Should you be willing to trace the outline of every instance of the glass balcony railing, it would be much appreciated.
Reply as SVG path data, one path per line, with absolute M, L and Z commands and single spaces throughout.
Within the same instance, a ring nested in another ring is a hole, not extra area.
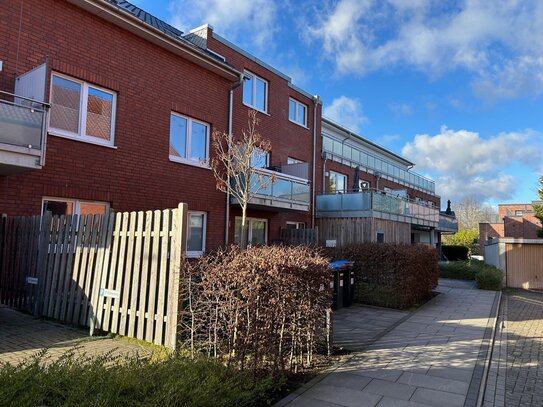
M 441 232 L 445 232 L 454 233 L 458 232 L 458 221 L 456 217 L 454 216 L 447 215 L 444 213 L 440 213 L 439 222 L 439 229 Z
M 402 198 L 384 194 L 380 191 L 365 191 L 361 192 L 345 193 L 338 194 L 320 195 L 316 197 L 316 205 L 317 217 L 374 217 L 387 218 L 381 214 L 400 216 L 406 221 L 413 223 L 431 226 L 437 226 L 440 219 L 439 211 L 437 208 Z
M 276 207 L 309 210 L 310 200 L 310 186 L 308 181 L 287 175 L 282 173 L 264 169 L 258 169 L 251 179 L 250 187 L 255 199 L 251 199 L 251 203 L 260 205 Z
M 406 170 L 394 164 L 381 159 L 380 158 L 328 136 L 323 134 L 322 146 L 323 150 L 332 160 L 340 162 L 346 161 L 349 165 L 367 168 L 380 173 L 383 178 L 386 178 L 398 183 L 404 185 L 430 193 L 435 195 L 435 182 L 414 172 Z
M 43 149 L 44 130 L 45 104 L 4 92 L 0 92 L 1 99 L 0 100 L 0 145 L 4 145 L 4 149 L 11 147 L 28 149 L 28 153 L 34 153 L 39 154 Z

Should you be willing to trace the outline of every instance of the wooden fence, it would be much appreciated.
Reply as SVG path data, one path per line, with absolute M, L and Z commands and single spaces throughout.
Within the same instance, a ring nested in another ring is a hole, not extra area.
M 301 245 L 318 246 L 318 228 L 312 229 L 289 229 L 283 228 L 280 232 L 280 239 L 286 243 L 290 245 Z
M 404 244 L 411 244 L 411 225 L 406 223 L 374 218 L 319 218 L 316 222 L 320 232 L 320 244 L 325 246 L 326 240 L 335 240 L 338 247 L 356 243 L 377 242 L 377 233 L 383 233 L 385 243 Z
M 143 340 L 175 348 L 177 339 L 180 276 L 186 226 L 186 204 L 180 204 L 177 209 L 97 215 L 81 215 L 4 218 L 0 226 L 0 303 L 33 312 L 37 316 L 44 316 L 68 323 L 90 327 L 91 335 L 97 329 Z

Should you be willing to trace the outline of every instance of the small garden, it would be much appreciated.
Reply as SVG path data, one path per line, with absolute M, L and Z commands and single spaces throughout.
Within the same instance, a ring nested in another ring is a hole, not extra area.
M 503 288 L 502 282 L 503 278 L 503 272 L 495 267 L 487 264 L 479 260 L 471 259 L 469 260 L 463 260 L 446 262 L 439 265 L 439 277 L 444 278 L 466 280 L 475 280 L 479 289 L 499 291 Z
M 137 357 L 113 359 L 109 357 L 89 358 L 70 353 L 56 361 L 47 361 L 45 352 L 18 366 L 0 365 L 0 405 L 37 406 L 87 405 L 100 406 L 112 405 L 255 406 L 271 405 L 333 362 L 330 323 L 331 296 L 329 260 L 353 259 L 356 282 L 355 302 L 402 309 L 416 307 L 429 299 L 439 277 L 436 250 L 420 245 L 359 244 L 342 248 L 325 250 L 305 247 L 276 246 L 220 249 L 184 266 L 182 278 L 182 314 L 179 329 L 182 341 L 179 351 L 159 355 L 151 360 Z

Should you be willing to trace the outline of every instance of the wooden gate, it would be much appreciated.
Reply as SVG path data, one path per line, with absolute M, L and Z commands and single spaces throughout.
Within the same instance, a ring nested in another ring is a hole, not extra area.
M 289 229 L 283 228 L 280 232 L 280 237 L 282 241 L 289 245 L 299 245 L 318 246 L 318 228 L 310 229 Z
M 180 204 L 177 209 L 97 215 L 81 215 L 2 218 L 0 225 L 0 303 L 71 324 L 90 327 L 91 334 L 97 329 L 140 339 L 175 348 L 177 335 L 180 277 L 186 225 L 186 204 Z

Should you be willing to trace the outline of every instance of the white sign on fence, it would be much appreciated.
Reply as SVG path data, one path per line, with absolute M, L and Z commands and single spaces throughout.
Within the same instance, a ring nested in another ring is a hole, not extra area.
M 26 281 L 27 284 L 36 285 L 38 284 L 38 278 L 34 277 L 27 276 L 25 281 Z
M 107 297 L 116 299 L 119 298 L 120 295 L 118 290 L 113 290 L 102 288 L 100 288 L 100 292 L 99 295 L 103 297 Z
M 336 247 L 336 240 L 326 240 L 326 247 L 332 248 Z

